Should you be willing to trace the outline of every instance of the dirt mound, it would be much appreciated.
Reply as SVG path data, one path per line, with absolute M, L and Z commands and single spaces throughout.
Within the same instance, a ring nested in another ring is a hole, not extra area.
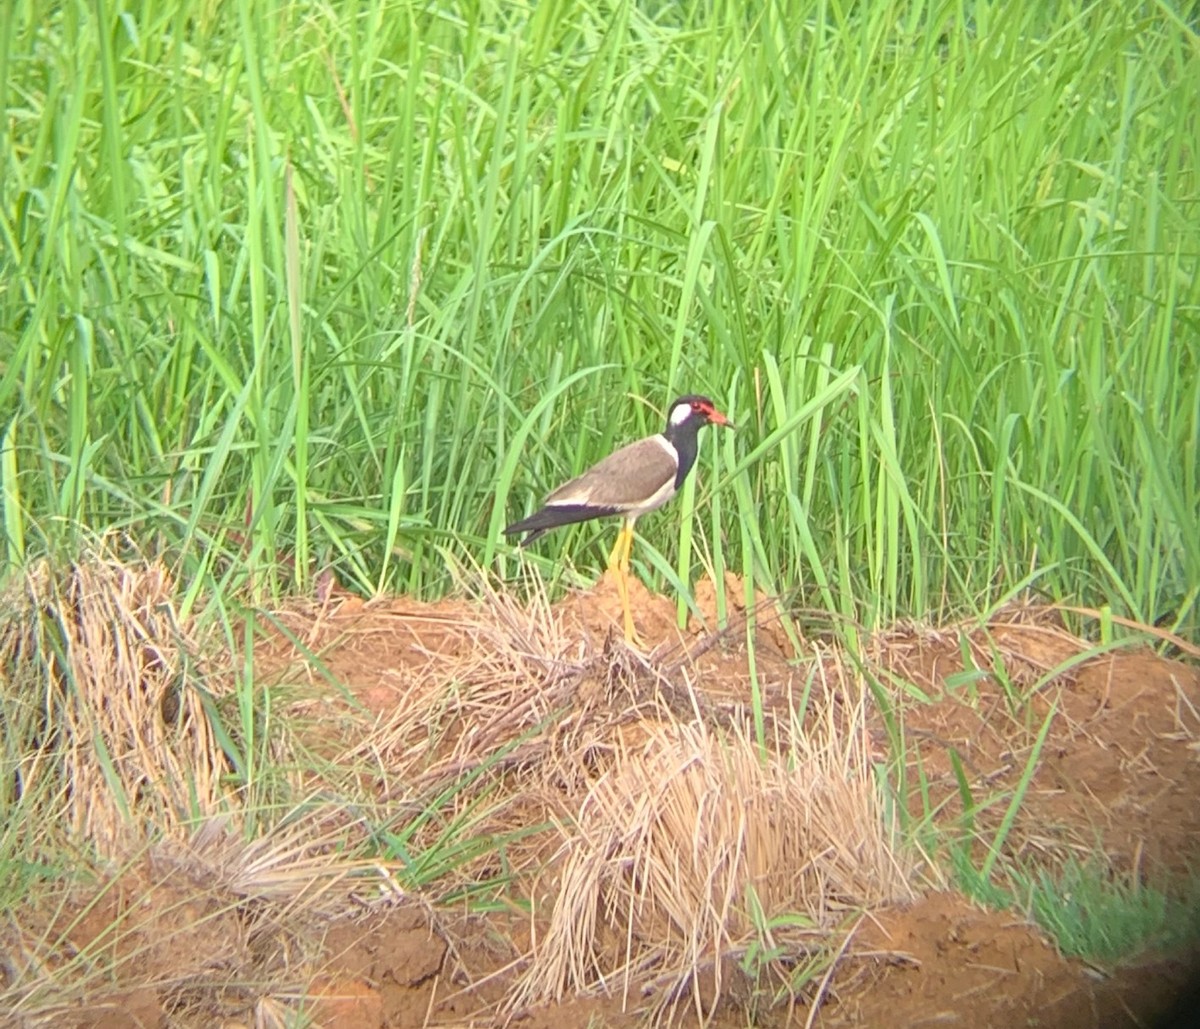
M 896 708 L 911 746 L 910 785 L 924 778 L 927 795 L 909 793 L 914 815 L 927 803 L 946 822 L 965 815 L 954 759 L 965 769 L 974 802 L 970 823 L 981 851 L 999 828 L 1007 801 L 1033 755 L 1037 765 L 1007 837 L 1006 852 L 1049 862 L 1102 852 L 1117 866 L 1162 871 L 1185 869 L 1197 852 L 1200 818 L 1192 802 L 1198 777 L 1200 682 L 1193 667 L 1142 651 L 1089 654 L 1089 644 L 1067 633 L 1055 612 L 1013 609 L 987 627 L 894 631 L 874 638 L 869 663 L 904 701 Z M 1059 956 L 1038 931 L 1007 914 L 983 911 L 954 895 L 935 893 L 911 906 L 876 912 L 853 937 L 837 972 L 826 984 L 817 1024 L 919 1024 L 936 1010 L 998 1026 L 1038 1009 L 1069 1025 L 1118 1024 L 1127 1003 L 1144 1018 L 1158 1010 L 1186 978 L 1181 965 L 1165 962 L 1142 971 L 1163 986 L 1127 1002 L 1129 976 L 1098 973 Z M 633 589 L 640 633 L 652 644 L 658 680 L 650 688 L 678 718 L 699 712 L 703 721 L 750 719 L 755 697 L 769 723 L 773 713 L 821 711 L 843 720 L 854 690 L 836 648 L 788 635 L 764 597 L 751 610 L 757 644 L 753 669 L 744 646 L 746 615 L 739 583 L 727 582 L 729 628 L 719 633 L 712 583 L 698 585 L 701 613 L 679 628 L 674 603 Z M 438 606 L 413 620 L 411 604 L 383 601 L 337 611 L 319 639 L 386 637 L 391 622 L 402 658 L 377 669 L 393 697 L 405 693 L 402 681 L 416 654 L 461 655 L 470 644 L 461 626 L 475 623 L 471 605 Z M 443 1006 L 429 981 L 393 989 L 381 1025 L 403 1024 L 405 1004 L 453 1019 L 469 1011 L 469 1000 L 498 1005 L 505 993 L 498 983 L 519 975 L 529 952 L 518 939 L 501 955 L 459 950 L 460 963 L 446 978 L 461 985 L 504 972 L 485 989 L 471 988 Z M 571 595 L 549 611 L 565 657 L 597 650 L 611 661 L 620 624 L 618 593 L 606 578 L 594 590 Z M 569 989 L 550 1017 L 560 1025 L 602 1017 L 603 1024 L 636 1024 L 644 998 L 618 993 L 571 1000 Z M 386 698 L 359 649 L 334 646 L 321 652 L 335 677 L 382 715 Z M 871 758 L 883 759 L 892 747 L 878 710 L 871 711 L 867 741 Z M 726 981 L 736 1009 L 729 1024 L 743 1024 L 749 990 L 734 971 Z M 622 722 L 625 738 L 646 742 L 657 724 L 638 717 Z M 1033 753 L 1039 730 L 1052 705 L 1056 711 L 1039 752 Z M 681 672 L 696 690 L 673 693 Z M 416 650 L 399 646 L 407 633 L 421 637 Z M 626 693 L 631 710 L 647 700 Z M 1011 994 L 1031 997 L 1023 1007 Z M 589 697 L 584 683 L 576 699 Z
M 482 585 L 474 598 L 424 605 L 401 599 L 363 601 L 334 592 L 262 617 L 255 652 L 257 682 L 270 686 L 278 745 L 326 818 L 392 850 L 366 892 L 320 887 L 330 902 L 314 921 L 253 921 L 288 896 L 253 892 L 267 862 L 218 883 L 220 901 L 193 919 L 176 881 L 142 878 L 137 910 L 162 911 L 172 928 L 172 975 L 150 959 L 132 976 L 113 975 L 100 1007 L 77 1009 L 77 1025 L 229 1025 L 304 1011 L 326 1027 L 388 1027 L 430 1024 L 629 1025 L 702 1013 L 708 1024 L 921 1025 L 1134 1025 L 1156 1014 L 1187 973 L 1168 961 L 1114 973 L 1062 958 L 1033 927 L 945 892 L 941 867 L 882 833 L 880 773 L 902 754 L 907 811 L 971 840 L 977 863 L 994 847 L 1047 868 L 1091 854 L 1138 875 L 1163 876 L 1194 864 L 1200 832 L 1195 786 L 1200 778 L 1200 678 L 1193 667 L 1139 650 L 1099 651 L 1067 632 L 1055 612 L 1012 609 L 985 626 L 895 630 L 872 638 L 857 660 L 826 639 L 804 639 L 767 597 L 745 603 L 740 582 L 697 585 L 698 610 L 680 627 L 674 602 L 632 585 L 632 602 L 650 655 L 624 647 L 616 589 L 608 579 L 552 605 L 536 589 L 527 603 Z M 40 939 L 64 941 L 56 954 L 117 947 L 124 970 L 159 932 L 125 904 L 62 926 L 43 918 Z M 214 1008 L 212 968 L 236 969 L 248 987 Z M 213 928 L 211 941 L 189 933 L 194 924 Z M 306 907 L 295 893 L 283 909 Z M 68 901 L 55 919 L 80 910 Z
M 1171 1010 L 1193 970 L 1185 960 L 1148 962 L 1110 974 L 1082 964 L 1064 960 L 1041 934 L 1009 913 L 982 910 L 955 893 L 932 893 L 911 906 L 884 911 L 866 920 L 855 941 L 855 951 L 866 964 L 856 975 L 849 975 L 849 962 L 838 982 L 838 1003 L 825 1008 L 820 1024 L 830 1029 L 853 1026 L 907 1026 L 969 1025 L 981 1029 L 1009 1029 L 1014 1026 L 1038 1025 L 1063 1029 L 1114 1029 L 1152 1024 Z
M 1063 959 L 1040 932 L 1008 913 L 983 910 L 956 893 L 934 892 L 910 904 L 878 912 L 862 921 L 828 989 L 814 1024 L 829 1029 L 871 1026 L 929 1027 L 955 1025 L 994 1029 L 1037 1024 L 1052 1029 L 1133 1029 L 1153 1025 L 1177 1009 L 1200 965 L 1185 958 L 1148 959 L 1111 971 Z M 354 1021 L 360 1010 L 349 1006 L 344 1020 L 326 1023 L 339 1029 L 361 1026 L 405 1027 L 430 1024 L 488 1024 L 480 1006 L 498 1002 L 527 927 L 502 918 L 491 921 L 496 935 L 488 937 L 483 926 L 463 920 L 452 927 L 458 950 L 450 952 L 429 926 L 398 914 L 368 927 L 342 926 L 326 939 L 332 962 L 347 976 L 346 1003 L 353 1004 L 367 984 L 373 984 L 378 1006 L 378 1021 Z M 548 1008 L 526 1012 L 517 1025 L 551 1029 L 579 1026 L 635 1026 L 644 1024 L 644 1017 L 622 1005 L 620 997 L 569 999 Z M 806 1024 L 807 1010 L 793 1011 L 760 1012 L 755 1024 Z M 746 1026 L 746 1012 L 729 1005 L 708 1023 L 720 1029 Z M 487 981 L 485 973 L 499 970 L 500 976 Z
M 1200 680 L 1194 667 L 1142 651 L 1115 650 L 1089 656 L 1089 645 L 1066 632 L 1054 611 L 1044 609 L 1007 612 L 983 630 L 889 632 L 875 641 L 878 667 L 927 693 L 930 703 L 901 692 L 904 729 L 912 743 L 908 773 L 913 783 L 922 775 L 928 780 L 929 804 L 942 810 L 939 821 L 965 816 L 962 792 L 953 765 L 956 757 L 966 773 L 975 807 L 969 818 L 982 841 L 995 833 L 1004 814 L 1006 792 L 1014 789 L 1032 756 L 1038 763 L 1007 843 L 1012 856 L 1057 862 L 1101 852 L 1115 868 L 1158 874 L 1189 871 L 1200 854 L 1200 819 L 1195 802 L 1200 761 Z M 1034 755 L 1037 734 L 1053 709 L 1054 715 L 1041 750 Z

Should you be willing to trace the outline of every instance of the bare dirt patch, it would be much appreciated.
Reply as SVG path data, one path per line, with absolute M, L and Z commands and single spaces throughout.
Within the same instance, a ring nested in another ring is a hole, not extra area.
M 428 1025 L 634 1026 L 657 1014 L 710 1024 L 1068 1026 L 1146 1025 L 1188 981 L 1183 961 L 1155 959 L 1115 972 L 1062 958 L 1037 930 L 1013 914 L 986 911 L 946 889 L 938 869 L 909 854 L 872 887 L 835 864 L 803 861 L 797 829 L 746 810 L 748 823 L 779 828 L 769 840 L 739 830 L 728 790 L 747 790 L 749 771 L 719 757 L 752 740 L 758 720 L 772 746 L 833 739 L 848 782 L 871 782 L 870 763 L 888 761 L 894 743 L 854 664 L 829 643 L 788 636 L 765 598 L 756 598 L 755 662 L 749 662 L 740 583 L 728 583 L 730 629 L 719 633 L 711 583 L 696 588 L 703 616 L 678 629 L 674 602 L 632 586 L 639 631 L 655 648 L 649 659 L 629 652 L 620 640 L 618 600 L 610 582 L 552 605 L 535 595 L 531 611 L 507 594 L 424 605 L 396 598 L 367 602 L 336 594 L 264 617 L 255 652 L 259 682 L 272 685 L 316 797 L 365 790 L 375 803 L 353 814 L 374 832 L 397 832 L 457 782 L 486 783 L 491 792 L 456 795 L 404 843 L 414 854 L 451 837 L 460 824 L 507 841 L 463 859 L 424 888 L 361 896 L 358 911 L 291 921 L 228 878 L 199 890 L 188 878 L 128 869 L 99 904 L 69 898 L 54 912 L 23 914 L 13 942 L 56 939 L 60 955 L 123 947 L 119 974 L 61 1023 L 83 1026 L 268 1025 L 297 1010 L 338 1029 Z M 1104 855 L 1114 866 L 1157 877 L 1193 866 L 1199 845 L 1200 679 L 1193 665 L 1120 649 L 1071 664 L 1089 645 L 1066 632 L 1053 612 L 1013 610 L 986 627 L 894 631 L 871 640 L 865 666 L 886 685 L 906 741 L 909 810 L 937 809 L 938 824 L 969 824 L 980 853 L 995 834 L 1049 712 L 1054 714 L 1004 851 L 1051 867 L 1069 856 Z M 775 956 L 754 951 L 762 941 L 717 875 L 685 912 L 672 910 L 669 891 L 653 892 L 647 870 L 690 861 L 684 823 L 705 826 L 730 881 L 800 864 L 791 879 L 762 878 L 763 896 L 782 911 L 778 883 L 805 896 L 814 922 L 777 923 Z M 630 807 L 666 785 L 677 823 L 656 815 L 622 835 L 586 828 L 595 804 Z M 555 909 L 575 881 L 606 861 L 591 911 Z M 790 810 L 832 810 L 769 776 L 752 787 Z M 468 915 L 461 889 L 491 883 L 494 913 Z M 248 986 L 213 997 L 211 972 L 232 969 Z M 572 959 L 550 977 L 530 974 L 549 952 Z M 965 814 L 955 759 L 965 771 L 976 809 Z M 805 961 L 815 961 L 816 976 L 796 978 Z
M 1200 823 L 1196 802 L 1200 758 L 1200 679 L 1194 666 L 1141 651 L 1114 651 L 1070 665 L 1087 645 L 1064 631 L 1052 611 L 1013 611 L 982 631 L 892 633 L 878 642 L 880 665 L 925 690 L 935 703 L 904 702 L 903 725 L 914 745 L 909 779 L 915 782 L 920 768 L 928 779 L 931 803 L 952 817 L 963 810 L 950 755 L 957 754 L 970 779 L 978 833 L 984 840 L 997 829 L 1005 805 L 984 803 L 1014 787 L 1028 762 L 1039 730 L 1052 709 L 1056 712 L 1008 844 L 1011 854 L 1042 860 L 1082 859 L 1101 851 L 1114 867 L 1154 874 L 1189 871 L 1200 854 Z M 986 672 L 969 673 L 998 664 L 1009 684 Z M 964 683 L 963 639 L 973 664 Z M 1013 705 L 1012 695 L 1031 697 L 1028 704 Z
M 895 1025 L 917 1028 L 947 1025 L 968 1025 L 985 1029 L 1005 1029 L 1016 1026 L 1043 1026 L 1058 1029 L 1104 1029 L 1152 1025 L 1175 1008 L 1194 970 L 1186 959 L 1141 961 L 1110 974 L 1062 958 L 1038 931 L 1009 913 L 983 910 L 956 893 L 932 893 L 910 907 L 886 911 L 865 923 L 856 941 L 863 967 L 854 975 L 849 961 L 841 977 L 837 1004 L 823 1010 L 821 1024 L 829 1028 Z

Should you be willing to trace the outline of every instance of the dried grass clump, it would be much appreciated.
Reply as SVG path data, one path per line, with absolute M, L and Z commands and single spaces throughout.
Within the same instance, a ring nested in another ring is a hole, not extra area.
M 709 1012 L 729 992 L 727 958 L 744 958 L 752 945 L 769 943 L 781 982 L 787 979 L 786 968 L 816 952 L 835 952 L 844 934 L 848 912 L 911 897 L 911 866 L 886 828 L 881 805 L 862 746 L 851 741 L 862 734 L 834 734 L 832 717 L 805 736 L 794 735 L 789 752 L 763 754 L 746 734 L 718 735 L 700 723 L 652 726 L 639 751 L 625 754 L 589 790 L 568 833 L 557 895 L 549 927 L 533 947 L 528 968 L 509 1001 L 513 1009 L 554 1001 L 576 992 L 651 992 L 661 1013 L 689 999 L 700 1012 Z M 764 924 L 790 925 L 773 933 L 770 942 L 761 938 Z
M 418 844 L 434 845 L 444 826 L 463 818 L 480 834 L 524 835 L 532 823 L 541 823 L 589 777 L 618 724 L 636 721 L 642 709 L 654 707 L 654 675 L 625 648 L 572 636 L 547 603 L 527 609 L 482 578 L 475 588 L 481 602 L 444 618 L 437 627 L 441 649 L 424 651 L 414 645 L 389 671 L 396 688 L 391 708 L 336 761 L 340 767 L 372 766 L 391 815 L 428 823 L 415 839 Z M 543 848 L 532 840 L 527 858 Z M 435 805 L 441 808 L 438 818 L 427 817 Z
M 215 813 L 221 808 L 224 761 L 202 702 L 195 645 L 174 606 L 175 590 L 170 574 L 159 561 L 121 561 L 102 543 L 64 568 L 44 560 L 31 566 L 22 579 L 8 590 L 0 617 L 0 694 L 5 750 L 12 771 L 0 785 L 10 806 L 35 796 L 51 807 L 47 819 L 92 842 L 102 856 L 118 857 L 157 833 L 179 831 L 194 818 Z
M 292 1010 L 323 965 L 322 934 L 330 918 L 407 902 L 384 867 L 330 852 L 329 842 L 340 833 L 318 812 L 298 813 L 251 842 L 220 820 L 208 821 L 186 840 L 163 841 L 101 885 L 68 891 L 55 910 L 29 912 L 0 926 L 0 950 L 7 956 L 0 980 L 0 1008 L 31 1026 L 58 1026 L 82 1012 L 93 1019 L 134 1008 L 146 1024 L 213 1025 L 242 1016 L 248 1009 Z

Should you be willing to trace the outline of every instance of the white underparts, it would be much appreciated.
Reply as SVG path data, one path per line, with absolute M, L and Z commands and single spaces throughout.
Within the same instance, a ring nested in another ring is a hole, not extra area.
M 645 502 L 626 512 L 626 517 L 636 517 L 660 507 L 673 497 L 677 493 L 673 476 L 651 497 Z

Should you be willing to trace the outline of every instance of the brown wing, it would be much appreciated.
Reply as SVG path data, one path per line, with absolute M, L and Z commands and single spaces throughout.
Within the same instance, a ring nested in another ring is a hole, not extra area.
M 546 499 L 545 505 L 583 505 L 620 511 L 641 509 L 654 502 L 662 503 L 674 493 L 674 482 L 678 467 L 678 459 L 675 450 L 663 436 L 653 436 L 631 443 L 613 453 L 576 478 L 554 490 Z

